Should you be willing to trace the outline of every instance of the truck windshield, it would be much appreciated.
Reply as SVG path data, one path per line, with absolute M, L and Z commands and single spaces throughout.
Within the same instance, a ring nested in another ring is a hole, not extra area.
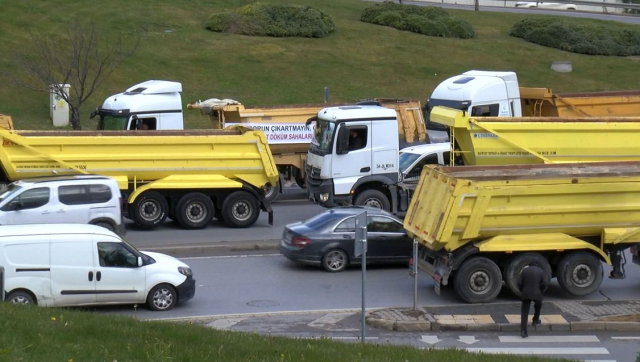
M 405 152 L 399 154 L 399 162 L 400 172 L 403 173 L 421 156 L 418 154 L 417 154 Z
M 430 114 L 433 107 L 438 106 L 442 106 L 459 110 L 468 110 L 469 106 L 472 103 L 469 101 L 459 101 L 443 99 L 428 99 L 428 106 L 425 111 L 426 128 L 432 130 L 447 130 L 446 126 L 438 123 L 432 122 L 430 119 Z
M 314 130 L 314 135 L 311 144 L 311 151 L 315 153 L 323 155 L 331 153 L 332 149 L 332 142 L 335 129 L 335 123 L 329 121 L 318 119 L 316 122 L 316 126 Z
M 101 115 L 100 120 L 98 124 L 98 130 L 126 130 L 127 126 L 128 116 L 118 116 L 120 117 L 109 115 Z
M 19 186 L 14 184 L 10 184 L 0 189 L 0 202 L 4 201 L 5 200 L 10 196 L 14 194 L 19 191 L 22 187 Z

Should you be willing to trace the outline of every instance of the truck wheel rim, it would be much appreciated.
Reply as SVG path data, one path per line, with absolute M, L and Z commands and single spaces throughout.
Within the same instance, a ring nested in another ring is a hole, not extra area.
M 584 264 L 579 264 L 573 269 L 571 277 L 573 284 L 579 287 L 588 287 L 593 283 L 594 279 L 594 275 L 592 269 L 588 265 Z
M 364 201 L 363 205 L 364 206 L 381 209 L 383 208 L 380 200 L 375 198 L 371 198 Z
M 190 221 L 195 222 L 199 222 L 205 219 L 207 213 L 205 212 L 205 208 L 203 204 L 198 202 L 195 202 L 188 205 L 185 211 L 186 212 L 186 216 Z
M 491 279 L 487 272 L 483 270 L 477 271 L 472 274 L 469 279 L 469 286 L 472 292 L 476 294 L 485 294 L 491 289 L 492 283 Z
M 235 203 L 234 204 L 232 208 L 232 213 L 235 219 L 239 221 L 245 221 L 249 219 L 251 217 L 252 211 L 251 207 L 247 202 L 243 201 L 239 201 Z
M 270 198 L 273 194 L 275 192 L 276 188 L 270 185 L 265 187 L 265 198 Z
M 160 289 L 155 292 L 153 298 L 153 302 L 156 307 L 160 309 L 166 309 L 170 307 L 173 303 L 173 295 L 169 290 L 162 288 L 164 289 Z
M 141 204 L 140 209 L 139 207 L 140 212 L 139 213 L 142 218 L 147 221 L 153 221 L 159 217 L 160 211 L 160 207 L 155 201 L 149 200 Z
M 327 256 L 325 264 L 331 270 L 339 270 L 344 266 L 345 262 L 346 262 L 343 254 L 339 252 L 335 251 L 334 252 L 330 252 Z

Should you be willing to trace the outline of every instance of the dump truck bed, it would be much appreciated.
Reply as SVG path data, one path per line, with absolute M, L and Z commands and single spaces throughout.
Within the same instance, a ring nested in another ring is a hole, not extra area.
M 259 188 L 270 182 L 273 186 L 279 177 L 263 132 L 240 128 L 233 130 L 161 131 L 11 131 L 0 129 L 1 142 L 0 159 L 5 181 L 41 176 L 87 173 L 111 176 L 119 180 L 122 188 L 122 180 L 141 182 L 155 181 L 171 176 L 176 184 L 182 182 L 202 182 L 204 187 L 206 183 L 217 182 L 221 188 L 226 183 L 241 181 Z
M 561 233 L 578 237 L 602 237 L 607 227 L 621 230 L 625 228 L 637 228 L 640 224 L 640 162 L 619 162 L 615 163 L 589 163 L 550 165 L 527 165 L 482 167 L 468 166 L 442 167 L 428 166 L 424 169 L 404 221 L 404 226 L 408 233 L 431 250 L 445 249 L 452 251 L 474 240 L 480 240 L 499 235 L 516 235 Z M 624 242 L 638 242 L 637 236 Z M 537 239 L 531 238 L 530 242 L 535 243 Z
M 466 165 L 493 165 L 616 161 L 625 161 L 640 160 L 640 145 L 637 141 L 640 137 L 640 115 L 636 117 L 584 117 L 578 118 L 532 117 L 509 118 L 505 117 L 470 117 L 461 111 L 435 106 L 430 116 L 432 120 L 450 127 L 453 133 L 453 139 Z
M 520 87 L 520 93 L 523 116 L 546 117 L 611 117 L 634 116 L 640 115 L 640 90 L 628 91 L 595 92 L 573 93 L 566 93 L 554 94 L 549 88 L 528 88 Z

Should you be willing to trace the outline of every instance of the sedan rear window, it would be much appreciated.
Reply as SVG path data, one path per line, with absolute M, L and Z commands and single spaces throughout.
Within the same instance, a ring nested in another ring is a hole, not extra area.
M 329 211 L 330 212 L 325 212 L 315 216 L 309 219 L 304 222 L 305 225 L 312 229 L 317 229 L 315 230 L 321 229 L 325 227 L 331 223 L 344 216 L 345 215 L 338 215 L 333 212 Z

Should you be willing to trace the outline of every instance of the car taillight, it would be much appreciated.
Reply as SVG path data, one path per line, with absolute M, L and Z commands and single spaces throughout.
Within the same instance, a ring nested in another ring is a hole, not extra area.
M 310 240 L 308 238 L 300 236 L 294 236 L 291 240 L 291 245 L 295 247 L 303 247 L 309 244 L 310 242 Z

